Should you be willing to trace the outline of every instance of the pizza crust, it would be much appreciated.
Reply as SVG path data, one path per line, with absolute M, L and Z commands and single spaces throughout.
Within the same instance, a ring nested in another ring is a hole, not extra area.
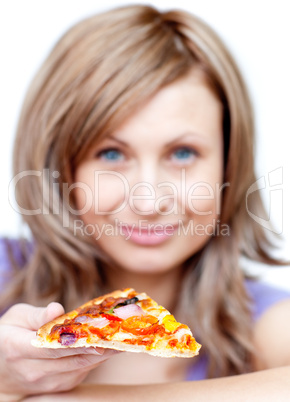
M 58 341 L 49 342 L 38 340 L 32 341 L 33 346 L 41 348 L 43 347 L 47 347 L 51 349 L 66 349 L 71 348 L 94 347 L 117 350 L 118 351 L 124 351 L 138 353 L 146 353 L 154 356 L 163 357 L 183 357 L 190 358 L 198 355 L 199 347 L 194 352 L 190 350 L 186 351 L 181 351 L 163 348 L 151 349 L 146 349 L 146 347 L 142 345 L 130 345 L 122 342 L 114 341 L 105 341 L 100 339 L 96 342 L 87 343 L 85 338 L 81 338 L 72 345 L 70 347 L 61 345 Z

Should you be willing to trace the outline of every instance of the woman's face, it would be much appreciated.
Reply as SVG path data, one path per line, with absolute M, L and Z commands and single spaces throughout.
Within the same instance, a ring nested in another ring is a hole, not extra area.
M 196 72 L 164 88 L 111 135 L 98 143 L 76 170 L 76 200 L 82 221 L 75 222 L 75 232 L 85 235 L 93 236 L 97 244 L 112 260 L 119 267 L 135 273 L 160 273 L 176 268 L 205 245 L 214 231 L 219 218 L 220 211 L 223 171 L 222 105 L 203 82 Z

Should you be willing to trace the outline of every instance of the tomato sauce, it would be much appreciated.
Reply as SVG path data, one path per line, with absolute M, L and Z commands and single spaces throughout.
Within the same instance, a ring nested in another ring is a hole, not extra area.
M 120 325 L 118 321 L 111 321 L 106 327 L 102 328 L 89 327 L 88 329 L 91 334 L 96 335 L 100 338 L 104 340 L 105 340 L 111 337 L 117 332 L 119 331 L 120 327 Z

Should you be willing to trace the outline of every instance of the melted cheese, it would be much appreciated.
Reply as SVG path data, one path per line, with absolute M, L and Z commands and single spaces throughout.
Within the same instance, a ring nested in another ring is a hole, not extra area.
M 136 338 L 133 334 L 129 333 L 120 331 L 120 332 L 115 333 L 112 337 L 112 340 L 118 341 L 122 341 L 126 339 L 131 339 Z

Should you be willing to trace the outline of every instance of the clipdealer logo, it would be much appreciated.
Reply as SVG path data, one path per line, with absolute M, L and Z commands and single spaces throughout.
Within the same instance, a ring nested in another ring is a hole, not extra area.
M 129 183 L 125 176 L 118 172 L 110 171 L 94 171 L 94 179 L 93 188 L 82 182 L 77 182 L 70 185 L 66 183 L 59 184 L 56 179 L 61 175 L 56 171 L 50 172 L 49 168 L 42 171 L 30 170 L 19 173 L 9 182 L 9 203 L 15 211 L 23 215 L 46 215 L 53 214 L 62 216 L 63 226 L 68 228 L 69 224 L 69 215 L 80 216 L 93 209 L 96 215 L 110 215 L 119 213 L 125 208 L 129 207 L 132 212 L 141 216 L 157 213 L 161 215 L 184 215 L 188 209 L 195 214 L 201 216 L 210 215 L 214 212 L 210 209 L 203 209 L 203 205 L 199 201 L 212 201 L 209 205 L 213 206 L 217 215 L 221 214 L 221 194 L 226 186 L 231 185 L 228 183 L 217 183 L 213 186 L 206 182 L 188 182 L 185 169 L 181 169 L 179 181 L 174 183 L 168 181 L 162 182 L 154 186 L 150 183 L 144 182 L 139 182 L 130 187 Z M 17 202 L 15 194 L 20 181 L 26 178 L 29 180 L 35 180 L 39 181 L 39 186 L 42 190 L 41 198 L 35 201 L 39 203 L 32 209 L 25 208 Z M 101 193 L 102 185 L 106 184 L 106 180 L 111 180 L 113 176 L 115 186 L 117 179 L 121 186 L 118 195 L 120 202 L 113 210 L 102 210 L 100 203 L 99 196 Z M 62 204 L 59 195 L 61 192 L 64 199 L 69 200 L 71 192 L 77 188 L 82 190 L 85 195 L 85 201 L 83 207 L 78 210 L 69 205 Z M 152 201 L 152 209 L 148 211 L 144 211 L 136 207 L 136 203 L 140 200 L 148 200 Z M 169 201 L 171 206 L 165 210 L 162 209 L 162 203 Z M 140 195 L 140 191 L 144 192 Z
M 225 187 L 231 183 L 217 184 L 214 189 L 206 182 L 197 182 L 187 187 L 185 170 L 182 168 L 178 189 L 174 183 L 167 182 L 159 183 L 157 188 L 167 188 L 166 195 L 158 197 L 153 186 L 149 183 L 136 183 L 131 189 L 125 176 L 118 172 L 108 171 L 95 171 L 93 190 L 85 183 L 78 182 L 70 185 L 63 183 L 61 191 L 66 199 L 70 199 L 70 193 L 76 188 L 82 189 L 86 194 L 86 201 L 84 207 L 80 210 L 76 210 L 71 206 L 59 202 L 60 184 L 56 181 L 60 176 L 60 172 L 43 169 L 43 171 L 30 170 L 19 173 L 9 182 L 9 203 L 15 211 L 23 215 L 47 215 L 51 214 L 61 215 L 63 227 L 70 227 L 70 215 L 81 216 L 93 207 L 96 215 L 108 215 L 118 213 L 129 204 L 132 211 L 142 216 L 152 213 L 152 211 L 141 211 L 136 208 L 135 201 L 141 199 L 154 200 L 154 209 L 161 215 L 179 214 L 183 215 L 188 207 L 195 215 L 210 215 L 212 211 L 203 211 L 195 209 L 194 202 L 198 200 L 215 200 L 215 212 L 219 215 L 221 211 L 220 195 Z M 264 228 L 277 234 L 281 234 L 283 230 L 283 168 L 279 167 L 262 176 L 253 183 L 247 191 L 245 200 L 247 212 L 252 219 Z M 100 210 L 98 197 L 100 185 L 99 178 L 105 179 L 106 175 L 113 175 L 123 184 L 123 202 L 114 210 L 105 212 Z M 34 209 L 26 209 L 17 202 L 15 195 L 17 184 L 26 177 L 42 181 L 42 192 L 41 199 Z M 251 209 L 250 196 L 259 191 L 268 205 L 268 217 L 260 217 Z M 165 212 L 160 209 L 160 203 L 167 199 L 172 199 L 172 208 Z M 146 187 L 147 195 L 137 195 L 139 187 Z M 203 196 L 198 192 L 203 188 Z
M 247 211 L 251 218 L 260 225 L 264 228 L 270 231 L 279 235 L 283 233 L 283 187 L 282 189 L 283 181 L 283 169 L 284 168 L 280 167 L 269 172 L 267 176 L 263 176 L 258 179 L 251 185 L 246 194 L 246 205 Z M 260 191 L 262 196 L 263 195 L 267 196 L 265 200 L 268 205 L 268 218 L 263 218 L 258 216 L 251 211 L 249 205 L 249 196 L 257 191 Z

